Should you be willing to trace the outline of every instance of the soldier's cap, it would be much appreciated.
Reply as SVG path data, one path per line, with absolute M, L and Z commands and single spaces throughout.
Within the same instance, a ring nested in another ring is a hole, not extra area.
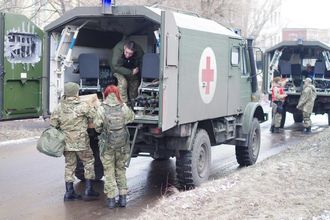
M 69 82 L 65 84 L 64 87 L 64 95 L 68 97 L 73 97 L 78 95 L 79 89 L 79 85 L 77 83 Z
M 281 81 L 281 77 L 274 77 L 273 80 L 275 83 L 279 83 Z
M 312 81 L 312 79 L 308 77 L 304 79 L 304 83 L 305 81 L 311 83 Z

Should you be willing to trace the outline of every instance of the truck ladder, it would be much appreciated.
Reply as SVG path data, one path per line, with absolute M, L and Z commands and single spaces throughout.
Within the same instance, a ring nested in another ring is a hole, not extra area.
M 70 67 L 72 64 L 71 55 L 72 57 L 72 50 L 74 46 L 80 29 L 88 23 L 88 21 L 87 21 L 82 24 L 82 25 L 78 27 L 69 25 L 64 28 L 61 34 L 61 38 L 58 46 L 55 53 L 55 61 L 61 62 L 60 63 L 60 67 L 55 71 L 59 74 L 63 74 L 65 70 L 66 67 Z
M 137 135 L 138 134 L 138 130 L 143 126 L 140 124 L 139 124 L 135 126 L 126 126 L 129 128 L 135 129 L 134 131 L 134 135 L 132 141 L 130 141 L 130 151 L 129 156 L 126 163 L 125 164 L 126 167 L 129 167 L 131 159 L 135 144 Z

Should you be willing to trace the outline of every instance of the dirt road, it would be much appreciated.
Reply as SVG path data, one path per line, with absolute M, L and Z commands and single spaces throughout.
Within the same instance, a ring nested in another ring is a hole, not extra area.
M 326 129 L 325 131 L 311 137 L 305 141 L 290 147 L 283 152 L 254 165 L 250 167 L 245 167 L 238 171 L 220 179 L 206 183 L 201 187 L 191 191 L 185 192 L 176 192 L 172 195 L 163 199 L 154 207 L 150 209 L 146 209 L 139 217 L 139 219 L 250 219 L 330 219 L 330 129 Z

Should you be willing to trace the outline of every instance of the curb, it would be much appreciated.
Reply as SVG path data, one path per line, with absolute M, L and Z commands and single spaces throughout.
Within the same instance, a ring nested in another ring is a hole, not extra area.
M 34 136 L 34 137 L 19 139 L 15 140 L 11 140 L 0 142 L 0 147 L 11 144 L 18 144 L 27 142 L 39 139 L 40 136 Z

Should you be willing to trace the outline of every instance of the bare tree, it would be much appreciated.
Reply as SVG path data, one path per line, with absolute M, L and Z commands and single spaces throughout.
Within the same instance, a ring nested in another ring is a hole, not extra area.
M 178 10 L 188 11 L 216 21 L 229 28 L 236 28 L 241 29 L 241 32 L 244 37 L 251 37 L 258 39 L 262 30 L 272 14 L 280 5 L 281 0 L 270 0 L 266 1 L 254 0 L 237 0 L 235 1 L 229 0 L 149 0 L 117 0 L 116 4 L 120 5 L 127 4 L 153 5 L 164 6 Z M 24 5 L 13 5 L 13 0 L 0 0 L 0 11 L 8 11 L 22 13 L 35 20 L 38 25 L 42 26 L 46 23 L 64 14 L 66 11 L 78 6 L 96 6 L 101 4 L 101 1 L 79 0 L 32 0 Z M 29 13 L 25 12 L 29 10 L 31 11 Z
M 270 18 L 275 11 L 279 8 L 281 4 L 281 0 L 274 0 L 270 1 L 265 1 L 256 8 L 251 8 L 250 6 L 250 13 L 249 20 L 247 24 L 246 32 L 248 36 L 252 37 L 257 40 L 259 37 L 262 30 L 265 26 L 267 22 L 269 22 Z

